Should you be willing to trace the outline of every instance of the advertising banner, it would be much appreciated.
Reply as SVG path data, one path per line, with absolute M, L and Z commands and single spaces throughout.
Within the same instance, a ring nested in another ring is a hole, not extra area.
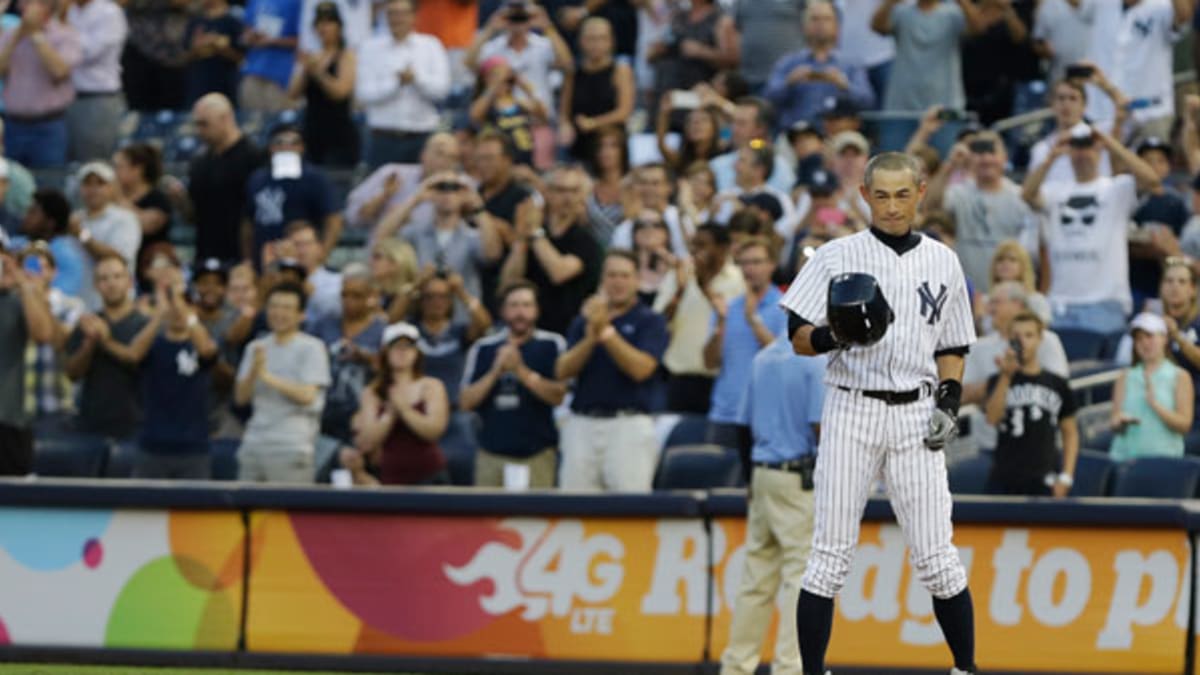
M 0 645 L 22 645 L 209 650 L 236 650 L 242 609 L 244 527 L 239 513 L 153 510 L 68 509 L 0 507 Z
M 988 669 L 1028 672 L 1177 673 L 1183 669 L 1190 580 L 1187 534 L 1181 531 L 1122 528 L 1092 529 L 1031 526 L 958 525 L 955 530 L 955 542 L 968 572 L 974 604 L 978 663 Z M 864 523 L 853 569 L 837 601 L 835 625 L 827 661 L 838 665 L 947 668 L 952 662 L 932 612 L 932 601 L 907 563 L 908 552 L 901 529 L 892 524 Z M 714 619 L 713 650 L 718 655 L 726 643 L 743 555 L 744 523 L 739 519 L 719 519 L 713 523 L 715 557 L 726 577 L 716 579 L 722 599 Z
M 707 539 L 702 520 L 609 518 L 481 518 L 276 512 L 253 513 L 251 528 L 255 540 L 248 602 L 247 645 L 251 651 L 475 656 L 502 655 L 549 659 L 697 662 L 703 657 L 707 610 Z

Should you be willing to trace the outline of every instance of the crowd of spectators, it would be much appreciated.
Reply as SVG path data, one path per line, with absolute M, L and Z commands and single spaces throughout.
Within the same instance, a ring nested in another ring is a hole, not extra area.
M 741 411 L 754 356 L 787 332 L 780 293 L 817 246 L 871 225 L 861 189 L 866 161 L 879 149 L 904 149 L 923 160 L 928 182 L 919 229 L 958 252 L 976 309 L 980 339 L 968 358 L 963 401 L 977 404 L 971 440 L 1010 458 L 1026 441 L 1066 447 L 1068 473 L 1079 445 L 1062 333 L 1090 331 L 1112 341 L 1120 368 L 1111 418 L 1119 458 L 1200 451 L 1193 415 L 1200 378 L 1200 311 L 1197 306 L 1200 186 L 1178 178 L 1200 173 L 1200 97 L 1176 88 L 1175 44 L 1192 33 L 1193 0 L 376 0 L 127 0 L 19 0 L 0 21 L 3 120 L 0 200 L 0 474 L 27 474 L 43 440 L 99 443 L 132 456 L 135 477 L 208 478 L 213 440 L 236 444 L 240 479 L 255 481 L 563 487 L 637 491 L 650 489 L 661 450 L 658 413 L 706 417 L 706 440 L 731 449 L 744 442 Z M 1040 476 L 998 472 L 992 489 L 1028 492 Z M 1047 107 L 1041 131 L 993 123 Z M 161 118 L 177 122 L 158 137 L 133 132 Z M 181 133 L 195 141 L 185 156 L 173 150 Z M 465 456 L 474 478 L 453 469 Z

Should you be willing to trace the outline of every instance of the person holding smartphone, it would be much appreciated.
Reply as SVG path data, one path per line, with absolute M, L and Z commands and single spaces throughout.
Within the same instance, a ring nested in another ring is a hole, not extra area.
M 1133 365 L 1121 373 L 1114 387 L 1111 423 L 1116 435 L 1109 451 L 1114 460 L 1120 461 L 1149 456 L 1181 457 L 1184 453 L 1184 437 L 1191 428 L 1194 411 L 1194 390 L 1190 374 L 1167 357 L 1168 324 L 1157 314 L 1143 313 L 1136 316 L 1130 325 L 1133 342 Z
M 985 409 L 988 423 L 997 427 L 999 433 L 994 462 L 986 486 L 987 494 L 1065 497 L 1071 488 L 1079 446 L 1079 437 L 1075 418 L 1076 401 L 1068 383 L 1063 377 L 1042 369 L 1038 354 L 1044 329 L 1042 319 L 1033 312 L 1023 311 L 1012 320 L 1010 347 L 994 360 L 999 371 L 988 379 Z M 1058 437 L 1061 433 L 1063 451 L 1062 470 L 1058 471 Z

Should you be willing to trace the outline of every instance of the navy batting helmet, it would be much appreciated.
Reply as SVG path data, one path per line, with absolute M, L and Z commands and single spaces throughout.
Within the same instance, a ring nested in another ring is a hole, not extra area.
M 894 319 L 894 314 L 877 281 L 873 276 L 863 273 L 844 273 L 831 280 L 828 291 L 827 316 L 829 326 L 838 342 L 852 345 L 869 346 L 881 340 Z

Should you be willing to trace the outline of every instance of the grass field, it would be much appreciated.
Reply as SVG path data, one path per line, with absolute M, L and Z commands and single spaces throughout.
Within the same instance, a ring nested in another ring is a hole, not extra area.
M 347 670 L 333 671 L 291 670 L 253 670 L 218 668 L 138 668 L 131 665 L 44 665 L 36 663 L 0 663 L 0 675 L 293 675 L 301 673 L 308 675 L 347 675 Z M 421 675 L 417 673 L 403 674 L 399 675 Z

